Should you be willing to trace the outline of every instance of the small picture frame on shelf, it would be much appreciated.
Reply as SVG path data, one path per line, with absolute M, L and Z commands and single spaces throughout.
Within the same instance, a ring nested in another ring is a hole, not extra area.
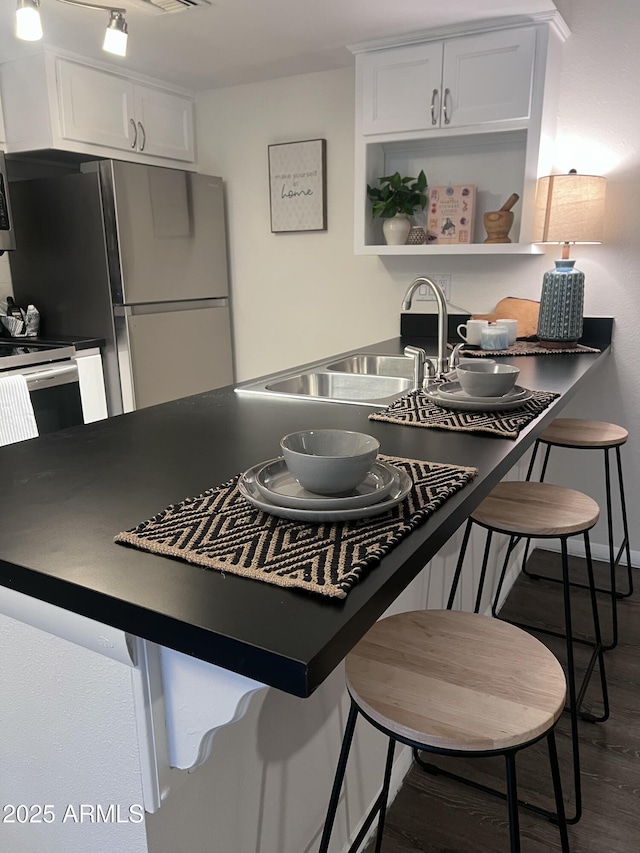
M 271 227 L 272 233 L 280 233 L 306 231 L 327 231 L 326 180 L 326 139 L 316 139 L 298 142 L 268 145 Z
M 476 190 L 475 185 L 467 184 L 429 187 L 427 222 L 427 244 L 434 245 L 451 245 L 468 244 L 473 242 L 473 236 Z

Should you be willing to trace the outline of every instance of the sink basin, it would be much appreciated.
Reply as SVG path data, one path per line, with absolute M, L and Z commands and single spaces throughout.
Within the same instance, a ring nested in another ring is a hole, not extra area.
M 374 376 L 401 377 L 411 380 L 413 376 L 413 359 L 400 355 L 380 355 L 364 353 L 357 353 L 326 365 L 326 369 L 330 371 L 339 371 L 345 373 Z
M 411 379 L 393 376 L 319 371 L 299 374 L 278 380 L 269 382 L 264 386 L 266 391 L 310 398 L 335 400 L 344 402 L 375 403 L 386 404 L 411 388 Z

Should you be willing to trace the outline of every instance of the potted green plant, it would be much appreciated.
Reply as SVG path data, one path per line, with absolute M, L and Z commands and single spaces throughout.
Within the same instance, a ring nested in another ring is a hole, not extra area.
M 424 210 L 427 203 L 427 180 L 423 169 L 416 178 L 412 177 L 403 177 L 396 171 L 392 176 L 384 176 L 379 178 L 380 187 L 373 187 L 367 184 L 367 195 L 372 204 L 372 215 L 384 218 L 383 231 L 387 244 L 394 245 L 400 245 L 404 244 L 411 228 L 410 218 L 418 207 Z

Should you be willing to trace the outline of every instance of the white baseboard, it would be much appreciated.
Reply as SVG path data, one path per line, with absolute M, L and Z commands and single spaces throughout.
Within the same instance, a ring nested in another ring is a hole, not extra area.
M 413 753 L 411 748 L 407 746 L 402 746 L 400 751 L 397 750 L 392 770 L 388 802 L 387 808 L 392 804 L 401 788 L 405 778 L 413 764 Z M 369 805 L 363 817 L 354 830 L 350 840 L 345 847 L 343 853 L 347 853 L 350 847 L 365 821 L 370 809 L 377 798 L 380 789 L 378 788 L 375 798 Z M 377 820 L 374 820 L 366 839 L 362 846 L 362 850 L 370 840 L 374 837 L 377 830 Z
M 608 545 L 603 545 L 595 543 L 591 543 L 591 550 L 593 559 L 607 563 L 609 562 L 609 550 Z M 568 553 L 574 556 L 585 557 L 585 549 L 583 539 L 576 537 L 568 539 Z M 560 546 L 558 540 L 534 540 L 534 546 L 539 549 L 555 552 L 560 552 Z M 630 550 L 632 568 L 640 568 L 640 551 Z M 627 566 L 626 556 L 623 552 L 619 566 Z M 615 545 L 614 550 L 616 555 L 620 545 Z

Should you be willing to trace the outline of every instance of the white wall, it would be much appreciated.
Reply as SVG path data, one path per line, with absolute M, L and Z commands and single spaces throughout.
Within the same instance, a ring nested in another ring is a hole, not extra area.
M 452 302 L 471 311 L 490 311 L 501 297 L 511 295 L 539 299 L 543 271 L 552 267 L 558 251 L 549 248 L 544 256 L 438 257 L 433 260 L 353 256 L 353 186 L 354 76 L 352 68 L 206 92 L 198 99 L 198 140 L 201 171 L 222 175 L 226 183 L 229 221 L 230 258 L 238 377 L 240 381 L 398 334 L 400 303 L 405 288 L 416 274 L 452 273 Z M 577 246 L 572 254 L 587 278 L 585 314 L 616 316 L 616 349 L 591 386 L 566 410 L 566 414 L 620 422 L 633 434 L 624 454 L 631 528 L 637 528 L 640 514 L 639 451 L 640 388 L 633 376 L 640 354 L 640 305 L 636 293 L 640 255 L 638 233 L 640 186 L 639 159 L 640 120 L 636 90 L 640 72 L 640 56 L 634 47 L 640 38 L 640 21 L 634 0 L 619 0 L 611 7 L 594 0 L 583 0 L 571 10 L 572 35 L 564 47 L 555 171 L 579 170 L 608 176 L 608 222 L 603 246 Z M 327 139 L 328 185 L 328 229 L 327 233 L 270 234 L 267 144 L 320 137 Z M 599 458 L 584 464 L 573 457 L 564 465 L 554 466 L 551 478 L 587 491 L 604 504 Z M 606 543 L 606 532 L 599 524 L 593 541 Z

